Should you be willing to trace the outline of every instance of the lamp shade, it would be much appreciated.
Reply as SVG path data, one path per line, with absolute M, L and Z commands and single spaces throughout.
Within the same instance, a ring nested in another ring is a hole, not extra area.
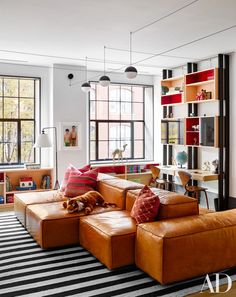
M 91 89 L 91 85 L 87 82 L 83 83 L 81 86 L 81 90 L 86 93 L 90 91 Z
M 108 76 L 104 75 L 105 76 L 101 76 L 99 80 L 99 82 L 101 86 L 106 87 L 110 85 L 110 78 Z
M 39 147 L 37 148 L 46 147 L 51 147 L 52 145 L 52 143 L 48 135 L 49 134 L 42 133 L 41 135 L 40 133 L 35 143 L 34 147 Z
M 138 72 L 136 68 L 132 66 L 130 66 L 126 68 L 125 71 L 126 77 L 129 79 L 134 79 L 137 75 Z

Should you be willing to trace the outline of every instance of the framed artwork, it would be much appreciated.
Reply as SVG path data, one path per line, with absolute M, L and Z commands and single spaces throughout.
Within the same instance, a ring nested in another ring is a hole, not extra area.
M 81 149 L 81 124 L 78 122 L 62 122 L 60 123 L 59 124 L 59 137 L 60 149 L 63 150 L 76 150 Z

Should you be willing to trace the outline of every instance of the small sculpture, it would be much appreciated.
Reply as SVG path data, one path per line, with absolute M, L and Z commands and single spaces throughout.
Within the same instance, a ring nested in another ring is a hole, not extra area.
M 216 159 L 212 161 L 212 165 L 214 166 L 214 173 L 217 174 L 218 174 L 218 169 L 219 163 L 218 159 Z
M 205 100 L 206 98 L 206 90 L 202 89 L 201 92 L 197 93 L 196 100 Z
M 123 146 L 123 150 L 119 149 L 115 149 L 112 153 L 113 161 L 114 163 L 115 161 L 116 154 L 118 156 L 118 160 L 123 160 L 123 152 L 125 152 L 127 144 L 124 144 Z
M 193 139 L 193 145 L 197 145 L 197 138 L 195 136 Z
M 195 131 L 199 131 L 199 125 L 192 125 L 192 129 Z
M 203 165 L 202 170 L 205 171 L 210 171 L 211 170 L 210 166 L 210 162 L 208 161 L 204 162 Z

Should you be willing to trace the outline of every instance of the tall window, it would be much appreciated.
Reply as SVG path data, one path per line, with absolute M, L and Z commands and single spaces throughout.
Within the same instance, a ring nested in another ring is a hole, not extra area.
M 125 144 L 127 145 L 123 154 L 123 157 L 129 159 L 145 159 L 145 99 L 146 89 L 152 90 L 152 86 L 112 84 L 108 87 L 102 87 L 97 83 L 91 83 L 92 89 L 90 93 L 90 160 L 93 161 L 107 160 L 112 159 L 112 152 L 116 149 L 122 149 Z
M 35 112 L 39 97 L 39 89 L 40 79 L 36 78 L 14 77 L 0 76 L 0 165 L 22 164 L 35 161 L 35 154 L 33 146 L 35 139 Z

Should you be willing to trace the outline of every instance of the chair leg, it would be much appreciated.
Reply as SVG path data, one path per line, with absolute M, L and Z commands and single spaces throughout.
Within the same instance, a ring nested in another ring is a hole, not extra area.
M 188 194 L 187 193 L 187 191 L 185 191 L 184 195 Z
M 207 209 L 209 209 L 209 205 L 207 193 L 204 189 L 204 191 L 206 199 Z

